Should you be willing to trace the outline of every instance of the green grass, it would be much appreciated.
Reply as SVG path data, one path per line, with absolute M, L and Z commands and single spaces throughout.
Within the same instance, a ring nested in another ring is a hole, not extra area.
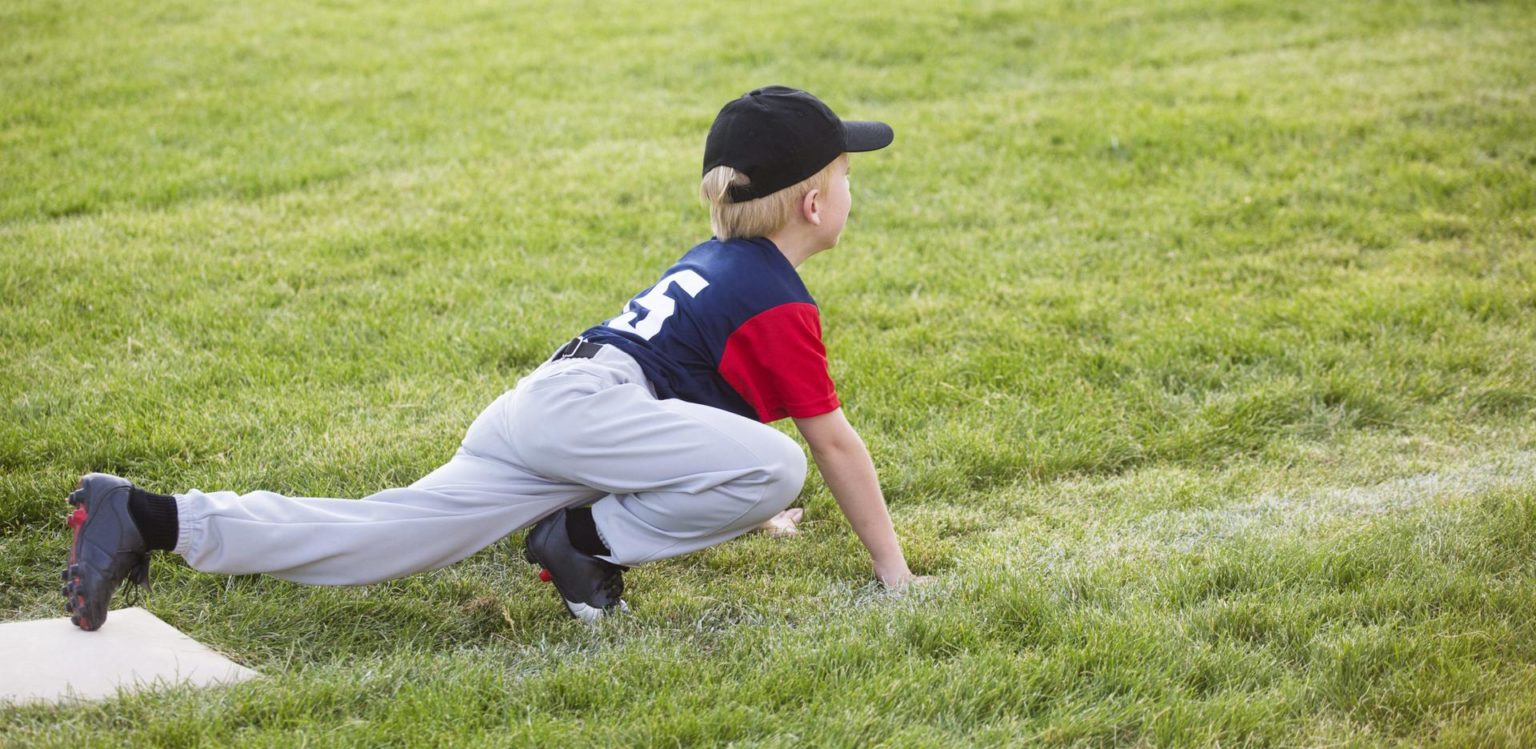
M 224 691 L 168 689 L 75 708 L 0 708 L 0 743 L 8 745 L 920 745 L 1536 745 L 1536 143 L 1536 9 L 1521 2 L 1186 2 L 640 4 L 636 3 L 6 3 L 0 18 L 0 620 L 60 616 L 57 571 L 67 549 L 63 496 L 82 471 L 117 471 L 154 490 L 263 488 L 297 495 L 358 496 L 411 481 L 448 458 L 472 417 L 570 335 L 606 317 L 709 229 L 693 197 L 703 136 L 719 104 L 755 85 L 784 83 L 814 90 L 845 116 L 892 122 L 895 147 L 854 159 L 855 210 L 841 246 L 801 269 L 821 304 L 835 380 L 876 461 L 913 566 L 943 582 L 906 598 L 874 590 L 862 551 L 815 475 L 806 488 L 806 534 L 791 541 L 752 537 L 631 573 L 633 615 L 590 631 L 569 620 L 517 556 L 516 536 L 444 571 L 365 588 L 331 589 L 199 574 L 169 556 L 158 559 L 152 612 L 266 676 Z

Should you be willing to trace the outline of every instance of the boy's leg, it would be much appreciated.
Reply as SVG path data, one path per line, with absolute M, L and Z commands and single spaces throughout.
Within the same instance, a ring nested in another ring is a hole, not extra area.
M 784 509 L 798 494 L 805 478 L 806 458 L 794 440 L 764 424 L 715 408 L 672 399 L 658 401 L 645 386 L 636 369 L 631 381 L 614 384 L 609 378 L 574 374 L 544 380 L 513 409 L 510 435 L 514 452 L 528 468 L 554 479 L 593 487 L 606 494 L 591 507 L 597 529 L 610 550 L 607 561 L 629 565 L 690 553 L 741 535 Z M 597 361 L 621 368 L 628 357 L 605 355 Z
M 610 493 L 591 506 L 597 530 L 611 549 L 610 562 L 629 565 L 683 555 L 728 541 L 754 529 L 789 506 L 799 496 L 808 469 L 804 452 L 792 439 L 766 425 L 718 409 L 678 400 L 656 401 L 662 413 L 670 415 L 678 450 L 638 450 L 627 457 L 628 468 L 647 464 L 659 470 L 652 476 L 661 482 L 647 489 L 632 481 L 612 480 L 618 475 L 588 475 Z
M 448 463 L 409 487 L 386 490 L 360 500 L 292 498 L 261 491 L 249 493 L 190 491 L 176 497 L 180 528 L 176 549 L 197 570 L 229 574 L 264 573 L 302 583 L 340 585 L 371 583 L 447 566 L 562 507 L 589 501 L 600 495 L 583 486 L 550 480 L 523 469 L 508 453 L 505 428 L 511 393 L 498 398 L 471 426 L 460 449 Z

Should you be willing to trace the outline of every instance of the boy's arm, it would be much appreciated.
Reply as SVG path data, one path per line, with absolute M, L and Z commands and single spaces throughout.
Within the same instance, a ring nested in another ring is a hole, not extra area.
M 813 458 L 840 508 L 871 555 L 876 576 L 886 586 L 899 587 L 913 580 L 891 521 L 872 460 L 864 443 L 847 420 L 841 409 L 814 417 L 794 419 L 796 426 L 809 444 Z

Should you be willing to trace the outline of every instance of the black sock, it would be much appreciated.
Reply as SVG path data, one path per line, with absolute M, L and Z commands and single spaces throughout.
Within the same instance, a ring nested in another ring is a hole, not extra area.
M 598 533 L 590 507 L 580 507 L 567 510 L 566 525 L 569 539 L 574 547 L 581 552 L 595 556 L 610 554 L 610 550 L 604 543 Z
M 147 492 L 135 487 L 129 490 L 128 509 L 130 516 L 149 549 L 174 550 L 179 530 L 178 513 L 174 497 Z

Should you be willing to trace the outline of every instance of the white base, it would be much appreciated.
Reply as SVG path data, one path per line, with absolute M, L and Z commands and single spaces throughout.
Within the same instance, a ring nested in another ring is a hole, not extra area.
M 116 696 L 118 688 L 130 690 L 147 686 L 186 683 L 195 686 L 235 683 L 260 675 L 227 659 L 172 627 L 140 607 L 113 610 L 100 630 L 91 633 L 79 629 L 66 618 L 0 624 L 0 703 L 54 702 L 71 699 L 101 699 Z

